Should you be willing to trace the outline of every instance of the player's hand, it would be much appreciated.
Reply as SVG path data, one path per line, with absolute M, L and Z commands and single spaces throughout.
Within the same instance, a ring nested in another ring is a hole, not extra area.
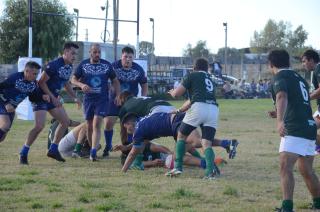
M 42 99 L 47 102 L 49 103 L 50 101 L 50 96 L 46 94 L 44 94 L 43 96 L 42 94 Z
M 277 114 L 276 111 L 268 111 L 268 116 L 271 118 L 277 118 Z
M 158 167 L 162 167 L 166 164 L 163 163 L 165 162 L 160 159 L 156 159 L 154 160 L 153 161 L 154 165 Z
M 278 123 L 277 121 L 277 129 L 280 136 L 280 137 L 284 137 L 287 133 L 286 132 L 285 126 L 283 121 L 279 121 Z
M 114 145 L 112 149 L 112 151 L 115 151 L 113 152 L 118 151 L 123 151 L 124 150 L 124 146 L 122 145 Z
M 84 93 L 87 93 L 91 91 L 91 90 L 90 86 L 89 86 L 85 84 L 81 87 L 81 88 Z
M 61 101 L 57 98 L 53 96 L 51 98 L 52 105 L 53 104 L 57 107 L 61 107 L 62 105 Z
M 5 105 L 5 108 L 8 113 L 16 112 L 15 111 L 15 109 L 12 104 L 9 103 Z
M 119 94 L 118 97 L 117 95 L 114 101 L 114 102 L 117 106 L 121 106 L 121 102 Z
M 172 97 L 172 94 L 174 90 L 175 89 L 171 89 L 168 91 L 168 95 L 169 93 Z

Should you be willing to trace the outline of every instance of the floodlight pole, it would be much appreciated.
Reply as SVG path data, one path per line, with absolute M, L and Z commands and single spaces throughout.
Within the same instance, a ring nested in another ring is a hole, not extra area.
M 28 13 L 29 11 L 29 16 L 28 29 L 29 33 L 28 31 L 29 35 L 28 44 L 28 57 L 31 58 L 32 56 L 32 0 L 30 0 L 28 1 L 29 5 L 28 5 L 29 10 Z

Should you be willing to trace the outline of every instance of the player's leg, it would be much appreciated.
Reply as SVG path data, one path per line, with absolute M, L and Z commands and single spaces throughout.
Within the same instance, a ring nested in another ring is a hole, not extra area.
M 31 146 L 34 142 L 38 136 L 39 134 L 43 129 L 45 125 L 46 115 L 47 111 L 45 110 L 36 110 L 38 111 L 34 111 L 34 116 L 35 118 L 34 125 L 33 129 L 30 130 L 28 134 L 27 139 L 20 152 L 20 164 L 28 164 L 28 156 L 29 150 Z
M 101 135 L 101 126 L 103 119 L 103 117 L 101 116 L 94 115 L 93 121 L 92 125 L 93 124 L 92 142 L 92 146 L 90 156 L 90 160 L 95 161 L 96 161 L 97 157 L 96 151 L 97 153 L 97 147 L 100 141 Z
M 73 150 L 76 144 L 76 137 L 73 130 L 71 130 L 68 134 L 63 137 L 59 143 L 58 148 L 58 150 L 62 156 L 67 157 L 71 157 L 73 152 Z
M 126 159 L 122 168 L 122 171 L 125 172 L 128 170 L 132 163 L 132 165 L 134 165 L 134 167 L 141 166 L 142 163 L 143 165 L 142 160 L 143 156 L 142 153 L 144 149 L 144 145 L 145 146 L 143 141 L 134 141 L 134 142 L 133 146 L 128 155 Z M 135 164 L 133 164 L 134 162 Z
M 5 138 L 10 129 L 10 127 L 12 123 L 10 120 L 10 119 L 9 115 L 5 114 L 0 114 L 0 142 L 4 141 Z
M 105 147 L 103 153 L 103 157 L 107 157 L 108 156 L 110 151 L 112 148 L 112 144 L 113 134 L 114 130 L 113 129 L 115 124 L 117 120 L 117 116 L 108 116 L 104 118 L 104 123 L 105 127 L 104 129 Z
M 215 169 L 213 161 L 214 161 L 215 155 L 212 146 L 212 141 L 214 140 L 215 132 L 216 134 L 216 129 L 212 127 L 207 126 L 203 126 L 201 127 L 202 133 L 202 147 L 204 152 L 206 164 L 205 174 L 205 178 L 206 178 L 210 179 L 214 177 L 214 171 Z

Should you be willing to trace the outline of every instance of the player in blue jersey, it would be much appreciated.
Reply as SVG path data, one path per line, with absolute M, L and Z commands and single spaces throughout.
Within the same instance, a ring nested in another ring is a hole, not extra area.
M 38 86 L 36 80 L 39 70 L 41 66 L 35 62 L 31 61 L 26 63 L 24 71 L 22 72 L 15 73 L 11 75 L 7 79 L 0 83 L 0 142 L 4 140 L 11 127 L 15 114 L 15 110 L 19 103 L 21 103 L 28 95 L 31 100 L 40 100 L 49 101 L 48 95 L 39 96 L 36 90 Z
M 64 44 L 63 55 L 57 59 L 48 63 L 39 81 L 40 93 L 49 95 L 50 99 L 50 103 L 43 101 L 37 101 L 33 103 L 33 107 L 35 118 L 35 126 L 29 133 L 26 141 L 20 152 L 20 164 L 28 164 L 28 153 L 31 146 L 45 126 L 46 116 L 48 111 L 52 117 L 59 121 L 60 124 L 57 129 L 54 138 L 54 143 L 52 143 L 47 153 L 47 156 L 62 162 L 66 161 L 61 156 L 58 150 L 58 145 L 60 141 L 69 125 L 70 120 L 63 106 L 59 99 L 60 90 L 64 87 L 67 92 L 79 106 L 81 105 L 80 101 L 76 97 L 76 95 L 71 86 L 69 79 L 72 73 L 72 64 L 75 60 L 78 47 L 75 43 L 69 42 Z
M 117 61 L 112 64 L 116 73 L 116 74 L 121 86 L 121 92 L 126 91 L 130 91 L 134 96 L 138 96 L 139 84 L 141 87 L 141 95 L 146 96 L 148 92 L 148 88 L 147 79 L 144 71 L 142 67 L 133 61 L 134 55 L 134 50 L 130 47 L 123 47 L 122 52 L 121 59 Z M 113 99 L 115 98 L 115 94 L 112 92 L 110 92 L 110 98 L 107 117 L 105 119 L 105 128 L 104 132 L 106 144 L 103 155 L 105 157 L 109 155 L 109 152 L 112 147 L 113 128 L 118 116 L 119 110 L 119 106 L 115 105 Z
M 101 124 L 105 116 L 106 116 L 108 100 L 108 80 L 111 80 L 114 88 L 116 96 L 119 96 L 120 90 L 120 85 L 112 66 L 109 62 L 100 58 L 101 54 L 101 49 L 99 44 L 92 44 L 90 48 L 90 59 L 87 59 L 81 62 L 77 68 L 75 73 L 72 79 L 72 83 L 81 88 L 84 93 L 83 106 L 85 118 L 87 120 L 88 130 L 88 138 L 91 145 L 90 160 L 95 161 L 97 158 L 96 152 L 97 150 L 96 148 L 99 143 L 101 136 Z

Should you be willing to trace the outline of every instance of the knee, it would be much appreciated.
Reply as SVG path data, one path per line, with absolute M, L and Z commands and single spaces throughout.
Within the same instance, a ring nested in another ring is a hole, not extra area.
M 35 125 L 35 127 L 33 129 L 34 132 L 38 134 L 39 133 L 44 129 L 44 125 L 41 124 L 37 125 L 39 124 Z
M 310 179 L 314 173 L 314 170 L 312 169 L 308 169 L 304 167 L 299 167 L 299 171 L 301 175 L 304 179 Z
M 10 129 L 9 128 L 5 128 L 1 129 L 0 127 L 0 142 L 4 141 L 6 137 L 6 136 Z
M 65 129 L 67 129 L 68 128 L 70 124 L 70 120 L 68 119 L 64 120 L 63 119 L 60 123 L 62 128 Z

